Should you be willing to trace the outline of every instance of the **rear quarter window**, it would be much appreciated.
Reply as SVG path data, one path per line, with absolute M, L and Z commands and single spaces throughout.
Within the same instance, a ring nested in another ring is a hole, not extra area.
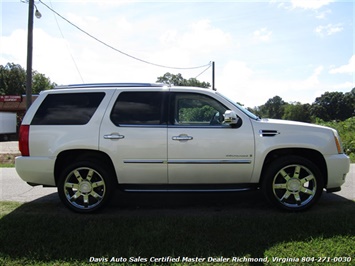
M 91 92 L 89 93 L 73 93 L 53 94 L 49 94 L 44 100 L 37 111 L 32 121 L 31 125 L 83 125 L 88 123 L 106 94 L 103 92 Z

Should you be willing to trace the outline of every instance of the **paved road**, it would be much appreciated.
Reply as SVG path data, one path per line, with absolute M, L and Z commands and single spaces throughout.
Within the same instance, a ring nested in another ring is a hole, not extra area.
M 44 188 L 41 186 L 32 187 L 27 184 L 20 178 L 16 172 L 15 168 L 0 168 L 0 200 L 7 201 L 30 202 L 35 200 L 38 201 L 59 201 L 56 188 Z M 351 164 L 350 171 L 347 176 L 347 179 L 340 192 L 329 194 L 324 193 L 322 199 L 325 200 L 351 200 L 355 201 L 355 164 Z

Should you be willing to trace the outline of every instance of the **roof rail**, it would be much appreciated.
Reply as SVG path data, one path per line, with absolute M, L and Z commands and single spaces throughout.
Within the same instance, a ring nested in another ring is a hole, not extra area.
M 79 88 L 85 88 L 104 87 L 159 87 L 168 86 L 167 84 L 159 83 L 89 83 L 87 84 L 77 84 L 61 85 L 54 88 L 58 89 L 62 89 Z

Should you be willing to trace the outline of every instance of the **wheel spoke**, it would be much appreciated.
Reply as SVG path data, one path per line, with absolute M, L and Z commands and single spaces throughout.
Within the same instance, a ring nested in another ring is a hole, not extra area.
M 75 183 L 67 183 L 69 182 L 65 183 L 65 187 L 68 188 L 78 189 L 79 187 L 79 185 Z
M 275 189 L 286 189 L 286 183 L 282 183 L 284 184 L 274 184 L 273 187 Z
M 289 198 L 292 193 L 288 191 L 286 191 L 282 198 L 280 200 L 281 202 Z
M 303 193 L 310 195 L 313 195 L 314 193 L 315 192 L 311 190 L 304 187 L 302 187 L 300 191 Z
M 302 185 L 312 180 L 315 180 L 315 177 L 312 175 L 307 175 L 309 176 L 305 177 L 302 179 L 300 181 Z
M 301 168 L 298 164 L 295 168 L 293 176 L 293 178 L 297 178 L 298 180 L 300 173 Z
M 86 177 L 86 180 L 90 181 L 93 176 L 94 172 L 95 171 L 91 169 L 88 173 Z
M 97 182 L 95 182 L 91 184 L 93 189 L 94 188 L 101 186 L 104 186 L 105 184 L 103 180 Z
M 75 170 L 74 173 L 75 176 L 79 182 L 82 182 L 83 181 L 83 177 L 82 179 L 81 175 L 78 170 Z
M 83 194 L 84 205 L 86 208 L 89 204 L 89 196 L 90 195 L 86 194 L 84 196 Z
M 71 202 L 75 201 L 77 199 L 81 196 L 81 192 L 79 191 L 77 191 L 70 199 Z
M 294 193 L 294 197 L 297 202 L 298 205 L 301 205 L 302 204 L 301 199 L 299 193 Z
M 93 191 L 89 194 L 92 196 L 96 199 L 100 199 L 101 201 L 102 198 L 103 197 L 94 191 Z
M 288 181 L 291 177 L 282 169 L 280 172 L 280 173 L 285 180 Z

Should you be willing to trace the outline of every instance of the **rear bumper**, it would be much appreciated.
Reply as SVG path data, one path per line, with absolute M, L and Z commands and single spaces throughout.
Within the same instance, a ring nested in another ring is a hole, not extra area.
M 328 181 L 326 187 L 327 191 L 331 191 L 339 188 L 344 184 L 346 176 L 349 171 L 350 167 L 350 161 L 349 157 L 344 154 L 338 154 L 336 155 L 326 156 L 325 158 L 327 165 L 328 177 Z
M 27 183 L 40 185 L 47 186 L 56 186 L 55 182 L 54 173 L 55 158 L 43 157 L 34 157 L 20 156 L 15 158 L 15 164 L 16 170 L 19 176 Z

